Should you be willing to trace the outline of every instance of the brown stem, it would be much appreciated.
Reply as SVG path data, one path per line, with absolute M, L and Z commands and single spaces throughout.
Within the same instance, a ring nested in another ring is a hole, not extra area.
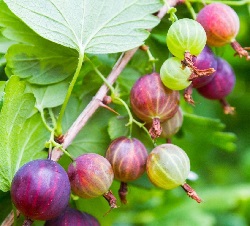
M 189 185 L 186 183 L 181 186 L 187 194 L 189 197 L 193 199 L 199 203 L 201 203 L 202 200 L 201 199 L 197 194 L 193 188 Z
M 108 214 L 112 209 L 117 208 L 119 207 L 117 206 L 116 201 L 117 201 L 111 190 L 110 190 L 104 194 L 103 197 L 108 201 L 110 208 L 110 210 L 104 214 L 104 216 Z
M 195 103 L 192 97 L 193 87 L 191 82 L 191 85 L 186 88 L 184 92 L 184 97 L 185 101 L 189 103 L 190 104 L 194 105 Z
M 237 52 L 233 55 L 237 56 L 238 54 L 240 58 L 245 57 L 246 57 L 246 60 L 250 60 L 250 58 L 249 54 L 247 50 L 249 50 L 249 47 L 247 47 L 243 48 L 236 40 L 232 42 L 231 43 L 232 48 Z
M 162 131 L 162 128 L 160 123 L 160 119 L 158 118 L 154 118 L 152 124 L 151 128 L 149 130 L 149 134 L 151 135 L 152 139 L 156 139 L 157 138 L 161 135 Z
M 195 57 L 193 54 L 192 56 L 190 52 L 185 52 L 184 58 L 185 59 L 181 61 L 183 68 L 188 67 L 191 69 L 192 73 L 189 78 L 188 80 L 191 81 L 197 78 L 203 77 L 205 76 L 209 76 L 215 72 L 215 70 L 214 68 L 200 69 L 199 69 L 195 66 L 194 65 L 194 61 Z
M 22 225 L 23 226 L 31 226 L 32 225 L 34 221 L 30 219 L 25 219 Z
M 224 114 L 231 114 L 231 115 L 235 114 L 235 108 L 231 106 L 230 105 L 226 100 L 224 97 L 223 99 L 221 99 L 219 100 L 223 108 Z
M 120 183 L 120 187 L 118 191 L 118 192 L 120 199 L 123 204 L 127 204 L 127 201 L 126 197 L 128 192 L 128 188 L 127 183 L 123 182 Z

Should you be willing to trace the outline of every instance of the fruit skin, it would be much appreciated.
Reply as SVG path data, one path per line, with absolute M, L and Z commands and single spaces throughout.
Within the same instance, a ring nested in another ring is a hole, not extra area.
M 183 114 L 181 108 L 179 107 L 178 111 L 176 113 L 172 118 L 165 121 L 161 123 L 162 131 L 160 138 L 161 137 L 166 138 L 170 138 L 178 132 L 182 125 L 183 121 Z
M 193 55 L 197 56 L 201 52 L 205 45 L 207 40 L 205 31 L 203 27 L 196 21 L 188 18 L 184 18 L 176 21 L 171 25 L 168 31 L 166 39 L 167 45 L 169 50 L 172 54 L 180 59 L 184 59 L 184 53 L 186 52 L 190 52 L 192 56 Z
M 80 197 L 85 198 L 92 198 L 100 196 L 107 192 L 111 185 L 113 181 L 114 177 L 114 173 L 112 169 L 111 165 L 107 159 L 100 155 L 95 153 L 87 153 L 78 157 L 69 165 L 68 170 L 68 174 L 71 186 L 73 192 Z
M 235 41 L 235 38 L 238 33 L 240 25 L 239 17 L 238 16 L 234 10 L 229 6 L 225 4 L 221 3 L 214 3 L 207 5 L 202 9 L 200 11 L 197 16 L 197 21 L 202 25 L 206 32 L 207 36 L 207 43 L 208 45 L 217 47 L 222 46 L 228 43 Z
M 34 160 L 23 165 L 16 173 L 13 179 L 11 186 L 11 197 L 12 201 L 16 207 L 22 214 L 30 219 L 35 220 L 46 220 L 51 219 L 58 216 L 67 206 L 69 201 L 70 195 L 70 183 L 66 171 L 58 163 L 51 160 L 44 160 L 40 159 L 38 160 Z
M 158 118 L 162 121 L 172 117 L 178 109 L 179 103 L 179 92 L 171 90 L 164 86 L 161 81 L 159 73 L 151 73 L 153 74 L 148 74 L 141 77 L 136 81 L 131 90 L 130 95 L 130 99 L 131 107 L 136 116 L 140 119 L 146 122 L 152 122 L 154 118 Z
M 206 45 L 202 51 L 196 58 L 194 64 L 194 66 L 198 68 L 199 69 L 203 69 L 214 68 L 216 71 L 217 67 L 217 61 L 215 56 L 210 48 Z M 193 79 L 192 81 L 192 85 L 194 88 L 198 88 L 205 85 L 210 82 L 213 78 L 215 73 L 214 73 L 207 76 L 205 76 Z
M 179 147 L 173 144 L 167 143 L 169 144 L 163 144 L 156 147 L 152 150 L 148 157 L 146 166 L 147 174 L 151 182 L 156 186 L 167 190 L 172 189 L 184 184 L 187 177 L 190 171 L 190 162 L 188 157 L 186 153 Z
M 87 213 L 68 207 L 67 207 L 65 211 L 56 218 L 46 221 L 44 226 L 100 226 L 100 225 L 97 219 L 91 215 Z
M 175 90 L 180 90 L 184 89 L 190 85 L 191 83 L 192 82 L 188 80 L 192 72 L 189 67 L 182 68 L 181 60 L 176 57 L 170 57 L 165 61 L 161 67 L 160 72 L 161 81 L 162 81 L 164 85 L 170 89 Z
M 217 60 L 217 71 L 216 71 L 213 79 L 207 84 L 197 89 L 200 94 L 205 97 L 209 99 L 212 99 L 217 100 L 222 99 L 232 92 L 233 89 L 236 81 L 236 78 L 233 70 L 229 63 L 223 59 L 218 57 Z
M 145 147 L 139 140 L 135 138 L 119 137 L 112 141 L 108 148 L 106 153 L 106 157 L 111 164 L 114 172 L 115 179 L 123 182 L 127 182 L 132 181 L 137 179 L 145 172 L 146 168 L 146 162 L 148 154 Z

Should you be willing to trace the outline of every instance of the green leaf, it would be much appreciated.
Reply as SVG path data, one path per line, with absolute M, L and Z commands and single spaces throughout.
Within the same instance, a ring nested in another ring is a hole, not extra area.
M 66 95 L 68 87 L 69 84 L 66 82 L 63 82 L 48 86 L 44 86 L 30 85 L 28 91 L 26 92 L 30 92 L 33 93 L 36 99 L 36 108 L 40 111 L 41 111 L 45 108 L 51 108 L 56 107 L 62 105 Z
M 40 46 L 33 46 L 21 44 L 17 44 L 10 47 L 6 55 L 8 71 L 9 71 L 9 76 L 12 74 L 18 75 L 20 78 L 27 79 L 28 82 L 34 84 L 41 84 L 39 85 L 51 84 L 59 82 L 70 76 L 74 73 L 76 67 L 77 61 L 77 55 L 71 51 L 66 51 L 64 52 L 60 50 L 61 47 L 51 43 L 41 42 Z
M 33 159 L 35 157 L 33 156 L 40 157 L 45 155 L 41 151 L 44 147 L 45 140 L 48 135 L 39 115 L 36 114 L 30 117 L 34 108 L 35 100 L 32 94 L 25 93 L 25 83 L 20 81 L 17 76 L 12 76 L 7 83 L 5 90 L 4 103 L 0 115 L 0 186 L 0 190 L 4 191 L 8 191 L 13 177 L 16 171 L 25 163 Z
M 50 0 L 28 0 L 24 1 L 8 0 L 4 0 L 13 13 L 20 18 L 31 28 L 38 34 L 47 39 L 57 43 L 77 50 L 82 53 L 89 53 L 100 54 L 120 52 L 140 46 L 149 34 L 145 29 L 151 28 L 157 25 L 159 20 L 151 14 L 158 11 L 161 6 L 161 0 L 155 0 L 150 1 L 144 0 L 124 0 L 120 1 L 112 0 L 103 1 L 97 0 L 75 0 L 72 4 L 72 1 L 58 1 L 54 2 Z
M 78 55 L 77 51 L 65 47 L 42 38 L 33 31 L 11 12 L 2 1 L 0 4 L 0 25 L 4 27 L 2 34 L 9 39 L 13 40 L 16 42 L 21 42 L 22 44 L 11 45 L 6 54 L 7 64 L 6 72 L 9 77 L 14 74 L 24 79 L 33 84 L 51 84 L 59 82 L 70 76 L 74 73 L 78 60 Z

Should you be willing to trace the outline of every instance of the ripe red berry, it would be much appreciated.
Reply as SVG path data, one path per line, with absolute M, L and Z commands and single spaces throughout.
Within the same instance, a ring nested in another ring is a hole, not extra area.
M 248 52 L 243 48 L 240 45 L 235 39 L 239 31 L 240 23 L 239 17 L 235 11 L 229 6 L 223 3 L 218 2 L 207 5 L 198 13 L 197 17 L 197 21 L 202 25 L 206 32 L 207 36 L 207 45 L 218 47 L 230 43 L 240 57 L 244 56 L 249 60 Z
M 114 140 L 110 144 L 106 153 L 106 158 L 108 159 L 112 166 L 114 173 L 116 179 L 122 182 L 119 191 L 119 195 L 122 202 L 126 204 L 127 186 L 127 182 L 133 181 L 137 179 L 145 172 L 146 166 L 146 162 L 148 154 L 145 147 L 139 140 L 135 138 L 120 137 Z
M 102 156 L 98 154 L 92 153 L 88 153 L 82 155 L 78 157 L 69 165 L 68 170 L 68 174 L 71 186 L 71 188 L 76 195 L 83 198 L 92 198 L 97 197 L 102 195 L 108 191 L 113 181 L 114 175 L 111 165 L 107 159 Z
M 50 220 L 46 221 L 44 226 L 100 226 L 100 225 L 97 219 L 91 215 L 87 213 L 68 207 L 67 206 L 66 210 L 57 217 Z
M 177 112 L 179 104 L 179 92 L 171 90 L 164 86 L 161 81 L 159 73 L 151 73 L 153 74 L 148 74 L 138 79 L 132 88 L 130 94 L 130 99 L 131 107 L 133 111 L 137 117 L 145 122 L 150 122 L 153 124 L 152 127 L 151 134 L 153 138 L 158 137 L 161 132 L 160 126 L 160 122 L 164 121 L 170 118 Z
M 18 210 L 25 216 L 29 219 L 36 220 L 46 220 L 54 218 L 58 216 L 67 207 L 70 196 L 70 183 L 66 172 L 58 163 L 51 160 L 34 160 L 27 163 L 20 168 L 15 175 L 12 182 L 11 187 L 11 197 L 12 201 Z
M 222 46 L 228 43 L 230 43 L 234 41 L 238 33 L 240 24 L 238 15 L 236 13 L 231 7 L 225 4 L 221 3 L 213 3 L 208 5 L 207 5 L 198 13 L 197 17 L 197 21 L 202 25 L 206 32 L 207 36 L 207 44 L 213 46 Z

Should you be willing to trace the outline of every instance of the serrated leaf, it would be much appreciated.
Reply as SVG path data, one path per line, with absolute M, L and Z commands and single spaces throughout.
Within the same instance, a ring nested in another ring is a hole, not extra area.
M 43 111 L 44 108 L 51 108 L 56 107 L 62 105 L 63 102 L 65 98 L 67 91 L 69 85 L 68 82 L 63 82 L 52 85 L 46 86 L 44 86 L 30 85 L 28 91 L 26 92 L 29 92 L 33 93 L 36 99 L 36 107 L 39 111 Z
M 25 82 L 21 82 L 17 76 L 12 76 L 7 83 L 5 90 L 4 103 L 0 115 L 0 186 L 0 190 L 4 191 L 8 191 L 13 177 L 15 173 L 21 165 L 30 160 L 38 153 L 42 153 L 43 146 L 45 138 L 48 134 L 46 131 L 39 115 L 34 115 L 30 117 L 34 108 L 35 100 L 32 94 L 25 93 Z
M 33 46 L 21 44 L 17 44 L 10 47 L 6 55 L 8 72 L 9 70 L 9 76 L 13 74 L 17 75 L 21 78 L 26 79 L 30 83 L 43 85 L 56 83 L 62 81 L 73 74 L 75 70 L 77 62 L 77 55 L 72 54 L 72 51 L 66 52 L 63 53 L 60 49 L 61 48 L 53 44 L 45 42 L 38 46 Z
M 70 76 L 74 73 L 78 60 L 78 55 L 77 51 L 65 47 L 42 38 L 33 31 L 11 12 L 7 7 L 5 3 L 1 2 L 0 5 L 0 25 L 4 27 L 2 32 L 5 37 L 14 41 L 24 43 L 13 45 L 8 49 L 6 56 L 7 64 L 6 72 L 9 77 L 13 74 L 25 79 L 33 84 L 43 84 L 41 85 L 56 83 L 61 81 Z
M 76 0 L 73 2 L 69 0 L 60 1 L 44 0 L 27 0 L 23 1 L 9 0 L 4 0 L 13 13 L 20 18 L 38 34 L 47 39 L 60 44 L 77 50 L 82 53 L 89 53 L 100 54 L 120 52 L 140 46 L 147 37 L 149 33 L 145 30 L 153 27 L 157 25 L 159 20 L 151 14 L 158 11 L 161 6 L 161 0 L 155 0 L 150 1 L 144 0 L 124 0 L 120 1 L 112 0 L 103 1 L 97 0 Z

